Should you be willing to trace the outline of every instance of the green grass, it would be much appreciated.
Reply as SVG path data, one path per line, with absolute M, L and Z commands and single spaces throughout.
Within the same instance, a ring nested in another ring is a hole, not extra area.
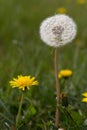
M 41 40 L 39 35 L 39 31 L 40 23 L 47 17 L 54 15 L 56 11 L 59 7 L 65 7 L 67 10 L 67 14 L 72 17 L 75 21 L 77 25 L 77 37 L 72 43 L 65 46 L 59 49 L 59 70 L 68 68 L 72 70 L 74 75 L 70 78 L 68 82 L 61 87 L 61 91 L 67 92 L 69 103 L 69 107 L 70 105 L 69 111 L 74 121 L 70 117 L 65 110 L 61 109 L 60 126 L 65 128 L 67 130 L 87 130 L 87 123 L 83 124 L 87 119 L 86 114 L 87 116 L 87 104 L 81 102 L 82 97 L 81 93 L 87 91 L 87 55 L 86 57 L 87 51 L 87 27 L 87 2 L 82 5 L 77 4 L 76 0 L 63 0 L 65 1 L 57 0 L 23 0 L 10 0 L 8 1 L 4 0 L 0 0 L 0 130 L 13 130 L 12 126 L 14 126 L 15 122 L 15 117 L 16 117 L 19 105 L 20 92 L 16 89 L 12 89 L 9 84 L 9 80 L 10 80 L 20 74 L 26 75 L 30 75 L 35 76 L 39 83 L 39 87 L 33 87 L 30 91 L 26 92 L 23 104 L 22 113 L 22 117 L 20 125 L 18 130 L 57 130 L 54 126 L 55 118 L 55 111 L 56 103 L 55 99 L 56 97 L 55 90 L 54 63 L 54 49 L 44 44 Z

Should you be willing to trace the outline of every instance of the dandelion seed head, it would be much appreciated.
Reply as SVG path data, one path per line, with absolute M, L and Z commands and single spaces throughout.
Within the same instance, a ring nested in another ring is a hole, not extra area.
M 41 38 L 43 41 L 44 42 L 48 45 L 55 47 L 59 47 L 64 45 L 70 42 L 75 38 L 76 34 L 77 31 L 75 22 L 68 16 L 66 15 L 60 14 L 62 15 L 55 15 L 46 19 L 41 23 L 40 30 L 40 34 Z

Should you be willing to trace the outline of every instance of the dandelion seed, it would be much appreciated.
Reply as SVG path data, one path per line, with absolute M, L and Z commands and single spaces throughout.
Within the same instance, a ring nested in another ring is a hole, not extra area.
M 12 78 L 14 79 L 9 82 L 13 89 L 14 88 L 18 88 L 24 91 L 25 89 L 29 89 L 30 87 L 34 85 L 38 85 L 39 84 L 38 81 L 35 80 L 35 77 L 28 76 L 24 76 L 20 75 L 16 78 Z

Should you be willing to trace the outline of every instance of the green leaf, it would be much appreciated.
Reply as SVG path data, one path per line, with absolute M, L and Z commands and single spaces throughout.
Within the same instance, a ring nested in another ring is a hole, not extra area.
M 29 111 L 30 115 L 35 115 L 36 114 L 36 110 L 34 106 L 31 105 L 29 108 Z
M 71 111 L 71 115 L 75 122 L 79 125 L 82 123 L 83 117 L 84 116 L 81 116 L 78 112 L 74 111 Z

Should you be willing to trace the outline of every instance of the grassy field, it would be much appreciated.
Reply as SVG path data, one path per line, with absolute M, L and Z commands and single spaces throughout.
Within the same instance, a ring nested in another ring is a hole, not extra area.
M 86 57 L 87 51 L 87 9 L 87 1 L 83 1 L 83 3 L 80 3 L 76 0 L 23 0 L 0 0 L 0 76 L 0 130 L 15 130 L 14 125 L 15 127 L 15 119 L 18 111 L 20 100 L 21 92 L 17 89 L 12 89 L 9 84 L 9 82 L 13 77 L 17 77 L 18 74 L 35 76 L 38 81 L 39 81 L 39 85 L 31 88 L 30 90 L 25 93 L 24 98 L 22 109 L 21 118 L 19 125 L 18 130 L 57 130 L 54 125 L 55 119 L 55 113 L 56 103 L 55 99 L 56 97 L 54 69 L 54 48 L 48 46 L 41 41 L 39 33 L 39 28 L 42 21 L 47 17 L 54 15 L 55 13 L 59 13 L 58 10 L 60 8 L 66 8 L 66 14 L 73 18 L 77 25 L 77 35 L 75 39 L 72 43 L 60 48 L 59 49 L 59 70 L 65 69 L 69 69 L 73 71 L 73 74 L 71 78 L 65 82 L 61 83 L 61 90 L 67 93 L 69 104 L 69 108 L 67 108 L 70 114 L 68 114 L 66 108 L 61 108 L 60 127 L 64 127 L 67 130 L 87 130 L 87 103 L 81 103 L 82 97 L 82 93 L 87 91 L 87 55 Z

